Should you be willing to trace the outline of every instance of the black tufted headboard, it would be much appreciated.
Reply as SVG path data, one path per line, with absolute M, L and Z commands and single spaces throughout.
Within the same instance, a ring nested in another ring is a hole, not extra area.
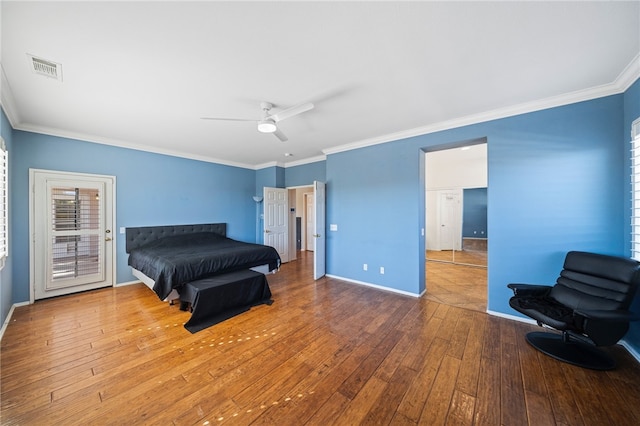
M 129 253 L 134 249 L 150 242 L 164 237 L 205 232 L 211 232 L 226 236 L 226 223 L 218 223 L 214 224 L 173 225 L 169 226 L 154 226 L 126 228 L 126 252 Z

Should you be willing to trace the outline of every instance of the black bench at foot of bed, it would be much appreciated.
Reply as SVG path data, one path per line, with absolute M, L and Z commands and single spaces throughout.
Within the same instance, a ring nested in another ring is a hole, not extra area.
M 202 279 L 185 284 L 181 290 L 180 299 L 183 311 L 190 303 L 192 311 L 192 315 L 188 322 L 184 325 L 186 329 L 193 333 L 218 323 L 248 310 L 253 306 L 261 304 L 272 304 L 270 289 L 265 275 L 251 270 L 244 270 Z

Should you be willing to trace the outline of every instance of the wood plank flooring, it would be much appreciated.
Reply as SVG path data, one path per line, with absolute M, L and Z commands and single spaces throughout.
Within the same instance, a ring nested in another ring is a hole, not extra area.
M 453 262 L 463 264 L 482 266 L 487 266 L 487 250 L 458 250 L 454 251 L 450 250 L 437 251 L 431 250 L 426 250 L 425 254 L 426 260 L 449 262 Z
M 326 278 L 313 282 L 311 257 L 305 257 L 285 265 L 278 274 L 268 277 L 275 304 L 254 307 L 248 312 L 193 335 L 182 326 L 190 314 L 160 301 L 144 284 L 111 288 L 39 302 L 16 309 L 0 345 L 0 422 L 4 425 L 134 425 L 138 424 L 181 425 L 306 425 L 410 425 L 414 424 L 489 425 L 640 425 L 640 365 L 619 346 L 609 350 L 619 362 L 618 370 L 600 373 L 560 363 L 535 351 L 524 341 L 524 334 L 536 327 L 421 298 L 404 296 Z
M 425 296 L 427 299 L 453 306 L 484 312 L 487 310 L 487 269 L 482 267 L 456 264 L 427 260 L 425 268 L 426 282 L 426 292 Z

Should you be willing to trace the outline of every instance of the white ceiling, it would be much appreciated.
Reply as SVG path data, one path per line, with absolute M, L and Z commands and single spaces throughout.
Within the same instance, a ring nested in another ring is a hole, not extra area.
M 269 164 L 292 165 L 319 158 L 324 154 L 444 128 L 624 91 L 640 74 L 640 2 L 264 2 L 2 2 L 2 104 L 14 128 L 259 169 Z M 316 108 L 278 124 L 289 140 L 283 143 L 272 135 L 258 133 L 253 123 L 200 120 L 204 116 L 259 118 L 261 101 L 273 102 L 275 111 L 312 101 Z M 63 82 L 31 73 L 27 53 L 62 64 Z

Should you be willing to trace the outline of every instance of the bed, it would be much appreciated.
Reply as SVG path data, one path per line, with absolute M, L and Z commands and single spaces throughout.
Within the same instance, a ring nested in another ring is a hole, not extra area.
M 160 226 L 126 228 L 126 251 L 129 255 L 128 262 L 133 274 L 153 290 L 161 300 L 173 300 L 178 298 L 184 284 L 204 278 L 235 271 L 253 269 L 263 273 L 271 272 L 279 268 L 281 260 L 276 250 L 272 247 L 234 240 L 226 237 L 226 223 L 207 224 Z

